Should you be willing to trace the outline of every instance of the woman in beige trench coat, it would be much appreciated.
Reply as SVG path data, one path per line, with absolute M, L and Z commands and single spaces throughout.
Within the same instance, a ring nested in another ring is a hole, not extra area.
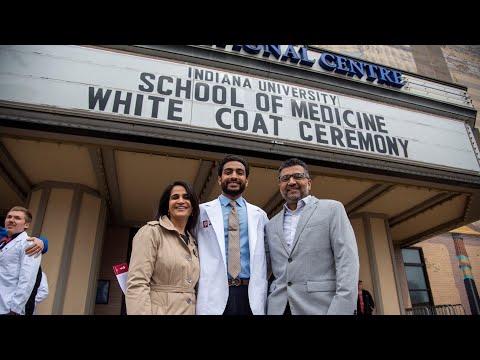
M 192 235 L 192 231 L 198 219 L 199 213 L 199 201 L 193 189 L 188 183 L 181 181 L 176 181 L 165 189 L 160 199 L 158 211 L 154 221 L 150 221 L 139 230 L 133 240 L 126 291 L 126 306 L 128 315 L 140 314 L 145 315 L 194 315 L 196 303 L 196 287 L 199 277 L 199 263 L 197 243 Z

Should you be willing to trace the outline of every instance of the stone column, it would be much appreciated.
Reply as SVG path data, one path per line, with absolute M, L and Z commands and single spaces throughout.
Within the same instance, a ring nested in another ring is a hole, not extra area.
M 96 286 L 99 264 L 106 221 L 106 209 L 105 202 L 97 192 L 83 185 L 48 181 L 33 188 L 28 198 L 28 208 L 32 211 L 33 219 L 31 234 L 45 236 L 49 242 L 48 252 L 42 257 L 42 269 L 47 275 L 49 287 L 49 296 L 38 306 L 37 314 L 93 314 L 96 294 Z
M 381 315 L 395 315 L 404 314 L 404 308 L 399 279 L 390 232 L 390 228 L 386 216 L 382 214 L 366 213 L 361 213 L 353 215 L 351 220 L 357 240 L 360 262 L 360 270 L 359 279 L 363 280 L 364 288 L 368 290 L 374 298 L 375 304 L 375 313 Z

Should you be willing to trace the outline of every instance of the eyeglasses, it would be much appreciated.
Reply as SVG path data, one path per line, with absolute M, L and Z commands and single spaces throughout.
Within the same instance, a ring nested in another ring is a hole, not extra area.
M 295 180 L 301 180 L 308 177 L 307 176 L 305 173 L 293 173 L 295 174 L 284 175 L 279 177 L 279 181 L 282 182 L 288 182 L 292 176 L 294 179 Z

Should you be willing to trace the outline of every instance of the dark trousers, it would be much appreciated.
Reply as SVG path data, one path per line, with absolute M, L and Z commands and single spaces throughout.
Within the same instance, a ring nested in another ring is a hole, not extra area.
M 229 297 L 223 315 L 253 315 L 249 304 L 248 293 L 248 285 L 243 285 L 239 286 L 229 286 Z
M 30 296 L 26 304 L 25 309 L 25 315 L 33 315 L 33 313 L 35 309 L 35 298 L 41 281 L 42 275 L 42 270 L 41 265 L 38 270 L 35 284 Z
M 283 315 L 285 316 L 286 315 L 292 315 L 288 301 L 287 300 L 287 304 Z

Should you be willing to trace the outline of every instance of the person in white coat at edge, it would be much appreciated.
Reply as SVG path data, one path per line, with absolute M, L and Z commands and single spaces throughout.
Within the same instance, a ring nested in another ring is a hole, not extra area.
M 20 206 L 14 206 L 8 213 L 5 219 L 5 226 L 8 236 L 0 239 L 0 314 L 18 315 L 25 315 L 25 306 L 31 294 L 36 281 L 38 271 L 41 261 L 42 256 L 35 257 L 29 256 L 25 253 L 25 249 L 32 244 L 28 240 L 29 236 L 26 232 L 32 221 L 32 213 L 27 209 Z
M 282 210 L 270 220 L 266 227 L 266 250 L 269 273 L 271 268 L 274 278 L 271 284 L 267 302 L 267 315 L 352 315 L 357 305 L 359 266 L 358 251 L 354 232 L 342 203 L 334 200 L 319 199 L 309 194 L 312 184 L 307 165 L 300 159 L 292 158 L 283 162 L 279 168 L 279 189 L 282 196 L 286 201 Z
M 248 184 L 248 179 L 250 168 L 247 162 L 241 157 L 234 155 L 227 155 L 218 165 L 218 183 L 222 189 L 222 193 L 217 199 L 200 205 L 200 214 L 196 229 L 200 262 L 200 276 L 198 284 L 196 315 L 266 315 L 266 300 L 268 288 L 264 236 L 264 228 L 269 219 L 264 211 L 256 206 L 249 203 L 241 196 Z M 228 272 L 228 251 L 229 215 L 232 208 L 231 200 L 237 201 L 234 205 L 238 210 L 240 242 L 240 252 L 241 266 L 240 273 L 233 278 Z

